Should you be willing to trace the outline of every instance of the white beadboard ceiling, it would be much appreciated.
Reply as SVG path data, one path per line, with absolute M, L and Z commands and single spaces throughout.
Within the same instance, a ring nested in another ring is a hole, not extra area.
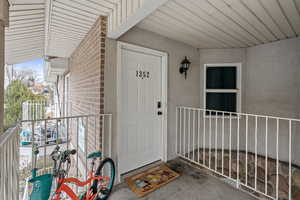
M 6 40 L 5 53 L 6 63 L 11 64 L 18 63 L 46 56 L 61 57 L 69 57 L 96 21 L 100 15 L 107 16 L 109 15 L 120 0 L 9 0 L 10 6 L 10 26 L 6 30 Z
M 293 37 L 300 36 L 300 0 L 170 0 L 161 6 L 166 0 L 49 0 L 9 0 L 10 6 L 10 25 L 6 30 L 6 63 L 10 64 L 22 62 L 46 56 L 69 57 L 90 29 L 100 15 L 108 16 L 109 28 L 109 34 L 117 37 L 137 23 L 139 27 L 188 44 L 198 48 L 214 48 L 247 47 Z M 155 6 L 160 6 L 157 10 Z
M 225 48 L 248 47 L 284 39 L 296 37 L 300 35 L 300 0 L 183 0 L 171 0 L 150 15 L 138 25 L 140 28 L 148 30 L 173 39 L 181 41 L 198 48 Z
M 43 57 L 44 53 L 44 40 L 45 18 L 45 5 L 43 0 L 33 0 L 27 1 L 23 0 L 10 0 L 9 25 L 6 29 L 5 34 L 5 59 L 7 63 L 17 63 L 25 61 Z
M 107 16 L 114 8 L 118 0 L 51 0 L 49 4 L 50 8 L 49 9 L 50 11 L 46 27 L 50 27 L 46 33 L 46 55 L 62 57 L 69 57 L 91 28 L 96 21 L 100 15 Z

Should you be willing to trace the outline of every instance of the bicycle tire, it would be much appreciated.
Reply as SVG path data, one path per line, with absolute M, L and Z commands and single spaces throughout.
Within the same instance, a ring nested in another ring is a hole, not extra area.
M 109 197 L 112 191 L 115 179 L 115 166 L 114 161 L 110 158 L 106 158 L 100 163 L 95 173 L 95 176 L 99 176 L 101 175 L 101 171 L 104 166 L 109 163 L 111 166 L 111 179 L 109 187 L 106 195 L 102 197 L 96 197 L 95 200 L 107 200 Z M 95 180 L 93 183 L 92 187 L 94 190 L 94 192 L 98 192 L 98 180 Z

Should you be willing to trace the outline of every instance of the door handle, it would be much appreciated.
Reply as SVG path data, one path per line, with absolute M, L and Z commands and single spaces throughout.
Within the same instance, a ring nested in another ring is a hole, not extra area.
M 162 111 L 158 111 L 157 113 L 158 115 L 162 115 L 164 113 Z

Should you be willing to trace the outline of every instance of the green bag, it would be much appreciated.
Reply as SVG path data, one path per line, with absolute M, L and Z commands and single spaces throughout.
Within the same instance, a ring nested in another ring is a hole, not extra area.
M 33 188 L 32 192 L 30 196 L 30 200 L 48 200 L 51 192 L 52 183 L 53 179 L 53 175 L 51 174 L 43 174 L 45 175 L 38 176 L 33 178 L 28 181 L 33 184 Z

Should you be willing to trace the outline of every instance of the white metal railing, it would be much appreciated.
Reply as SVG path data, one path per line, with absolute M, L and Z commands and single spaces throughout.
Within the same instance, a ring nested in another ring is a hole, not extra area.
M 102 151 L 104 156 L 111 157 L 112 131 L 112 114 L 98 114 L 96 115 L 83 115 L 34 120 L 22 120 L 22 127 L 29 128 L 32 135 L 30 145 L 21 147 L 22 148 L 28 148 L 32 149 L 34 145 L 38 145 L 39 150 L 38 161 L 36 163 L 40 166 L 29 166 L 40 168 L 39 172 L 43 174 L 50 170 L 47 170 L 52 167 L 52 162 L 49 156 L 57 144 L 61 147 L 61 150 L 76 149 L 77 153 L 75 157 L 75 164 L 72 166 L 70 175 L 79 178 L 87 178 L 87 172 L 89 165 L 87 158 L 88 153 L 98 151 Z M 29 185 L 27 184 L 23 191 L 22 196 L 26 199 L 28 195 L 28 189 Z M 34 156 L 32 150 L 30 153 L 31 165 L 35 165 L 32 159 Z M 54 127 L 54 133 L 52 131 Z M 55 137 L 51 137 L 55 134 Z M 27 181 L 26 179 L 21 181 Z M 50 136 L 51 142 L 49 139 Z
M 22 120 L 33 120 L 49 118 L 55 118 L 65 116 L 69 116 L 65 113 L 67 109 L 70 110 L 71 108 L 71 103 L 49 103 L 51 102 L 45 100 L 39 101 L 33 101 L 29 100 L 22 103 Z
M 18 188 L 19 187 L 18 182 L 18 177 L 19 155 L 19 136 L 18 138 L 19 130 L 19 125 L 16 126 L 16 127 L 9 129 L 2 135 L 0 135 L 0 191 L 0 199 L 11 200 L 17 200 L 19 195 Z
M 255 193 L 271 199 L 287 199 L 292 200 L 292 173 L 294 169 L 294 165 L 297 161 L 294 149 L 296 145 L 292 145 L 292 139 L 296 134 L 297 128 L 300 124 L 300 119 L 294 119 L 261 115 L 227 112 L 187 107 L 176 107 L 176 151 L 178 156 L 200 166 L 206 168 L 219 175 L 234 182 L 237 188 L 249 189 Z M 282 193 L 281 177 L 287 177 L 288 191 Z M 275 187 L 270 192 L 270 186 L 270 185 Z M 263 171 L 263 176 L 261 171 L 259 175 L 258 169 Z M 283 168 L 288 170 L 279 170 Z

